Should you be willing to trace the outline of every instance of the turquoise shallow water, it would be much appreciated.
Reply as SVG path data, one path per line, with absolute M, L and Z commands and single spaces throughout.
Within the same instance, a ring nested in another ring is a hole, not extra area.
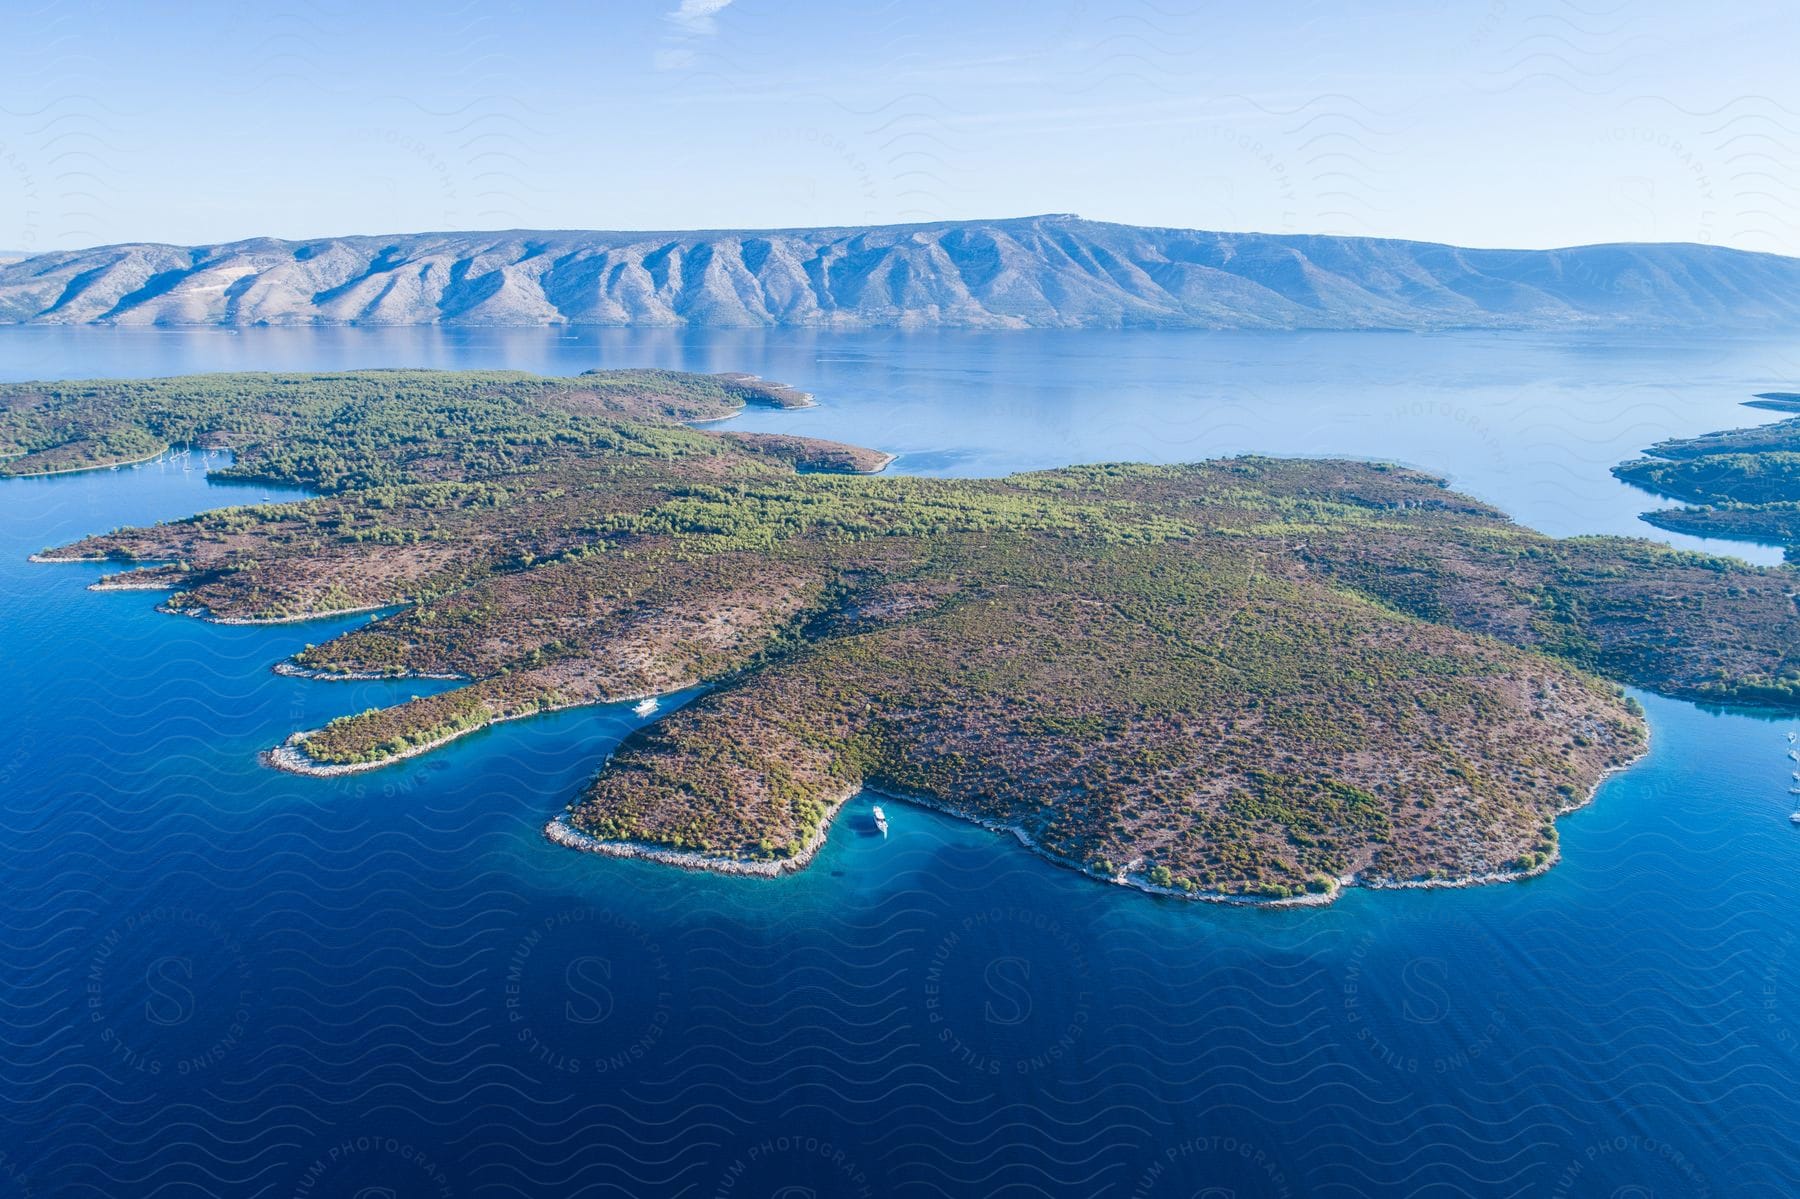
M 1531 883 L 1462 891 L 1354 893 L 1327 910 L 1273 912 L 1184 905 L 1093 885 L 974 828 L 894 803 L 886 841 L 854 800 L 812 870 L 778 883 L 699 876 L 568 853 L 538 832 L 636 718 L 623 708 L 579 711 L 496 727 L 431 756 L 347 780 L 307 780 L 261 769 L 253 755 L 291 730 L 420 689 L 420 684 L 304 682 L 271 675 L 269 665 L 350 622 L 237 629 L 156 614 L 150 595 L 88 593 L 96 567 L 29 565 L 28 552 L 83 533 L 279 492 L 223 487 L 169 464 L 0 485 L 0 818 L 8 902 L 0 910 L 0 1195 L 1301 1195 L 1786 1195 L 1800 1189 L 1800 1152 L 1789 1113 L 1800 1075 L 1800 957 L 1791 914 L 1800 903 L 1784 723 L 1647 697 L 1655 750 L 1562 824 L 1565 862 Z M 1717 397 L 1661 418 L 1674 432 L 1714 426 L 1755 370 L 1777 373 L 1779 349 L 1701 348 Z M 918 444 L 937 440 L 952 401 L 915 378 L 942 348 L 883 360 L 865 345 L 850 378 L 913 389 Z M 961 464 L 1066 452 L 1035 416 L 961 446 Z M 818 389 L 826 407 L 759 420 L 851 425 L 859 418 L 783 352 L 747 365 Z M 963 370 L 1044 379 L 1040 362 L 999 368 L 976 357 Z M 1602 368 L 1586 356 L 1554 385 L 1569 396 Z M 1618 364 L 1628 378 L 1670 368 L 1659 351 Z M 89 349 L 63 375 L 123 364 Z M 1538 346 L 1516 372 L 1574 353 Z M 1348 343 L 1329 353 L 1380 358 L 1390 351 Z M 1105 425 L 1084 407 L 1066 436 Z M 1439 464 L 1469 476 L 1479 456 Z

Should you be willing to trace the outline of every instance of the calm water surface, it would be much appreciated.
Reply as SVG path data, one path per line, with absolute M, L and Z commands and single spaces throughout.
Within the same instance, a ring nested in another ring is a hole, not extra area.
M 1657 440 L 1777 419 L 1740 406 L 1757 391 L 1800 387 L 1800 338 L 1687 340 L 1518 334 L 1100 332 L 823 334 L 804 331 L 321 329 L 176 330 L 30 328 L 0 329 L 0 379 L 153 375 L 209 370 L 305 370 L 395 366 L 510 368 L 566 375 L 597 367 L 655 366 L 691 370 L 749 370 L 814 391 L 823 403 L 815 411 L 748 411 L 734 427 L 802 433 L 874 446 L 903 455 L 896 469 L 917 473 L 987 475 L 1105 460 L 1183 461 L 1241 453 L 1374 458 L 1420 466 L 1551 534 L 1627 532 L 1777 563 L 1777 551 L 1661 534 L 1636 518 L 1659 501 L 1613 480 L 1607 470 Z
M 1324 911 L 1246 911 L 1160 901 L 1092 884 L 957 822 L 893 804 L 884 841 L 856 800 L 810 871 L 779 883 L 722 879 L 572 855 L 538 833 L 636 719 L 624 708 L 595 708 L 505 725 L 418 760 L 350 779 L 306 780 L 258 768 L 254 753 L 295 729 L 421 690 L 422 683 L 318 683 L 272 676 L 269 665 L 355 621 L 268 628 L 216 626 L 155 614 L 149 595 L 87 593 L 97 567 L 28 565 L 28 552 L 84 533 L 284 492 L 212 484 L 177 460 L 114 472 L 0 483 L 0 863 L 0 1196 L 917 1195 L 1789 1195 L 1800 1189 L 1793 1097 L 1800 1092 L 1800 835 L 1788 823 L 1786 723 L 1648 697 L 1655 752 L 1562 824 L 1566 861 L 1530 884 L 1462 891 L 1353 894 Z M 1416 462 L 1554 532 L 1631 531 L 1645 500 L 1608 480 L 1605 468 L 1649 441 L 1761 418 L 1735 406 L 1749 392 L 1794 382 L 1788 345 L 1754 342 L 1620 346 L 1531 337 L 861 336 L 369 332 L 12 331 L 0 335 L 0 375 L 20 377 L 418 364 L 511 366 L 552 371 L 639 364 L 754 370 L 818 392 L 819 410 L 750 414 L 741 422 L 900 449 L 908 469 L 978 474 L 1108 457 L 1174 460 L 1230 451 L 1355 454 Z

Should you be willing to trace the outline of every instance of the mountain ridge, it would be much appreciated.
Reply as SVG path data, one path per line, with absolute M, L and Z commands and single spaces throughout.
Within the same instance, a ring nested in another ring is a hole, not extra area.
M 260 237 L 202 246 L 130 243 L 40 254 L 0 265 L 0 323 L 155 325 L 577 325 L 661 327 L 1338 329 L 1788 327 L 1800 325 L 1800 259 L 1687 243 L 1612 243 L 1547 250 L 1472 249 L 1427 242 L 1311 234 L 1232 233 L 1123 225 L 1050 214 L 999 220 L 755 230 L 642 231 L 534 230 L 351 235 L 297 240 Z

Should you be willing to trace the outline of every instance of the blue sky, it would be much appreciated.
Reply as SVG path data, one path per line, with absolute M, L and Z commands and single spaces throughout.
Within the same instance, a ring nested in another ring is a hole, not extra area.
M 1638 0 L 1201 4 L 1169 0 L 912 1 L 872 4 L 745 0 L 438 5 L 367 2 L 99 5 L 69 0 L 7 15 L 0 43 L 0 249 L 42 250 L 127 240 L 206 242 L 248 237 L 517 227 L 678 228 L 870 223 L 1059 212 L 1144 224 L 1409 237 L 1477 245 L 1536 246 L 1618 240 L 1686 240 L 1800 254 L 1800 78 L 1790 61 L 1800 20 L 1773 4 L 1682 4 Z

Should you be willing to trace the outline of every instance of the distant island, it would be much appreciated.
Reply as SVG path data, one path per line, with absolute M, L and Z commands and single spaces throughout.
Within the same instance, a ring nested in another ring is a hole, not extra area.
M 0 387 L 0 473 L 24 475 L 129 462 L 172 445 L 230 448 L 229 476 L 311 487 L 317 499 L 237 506 L 45 550 L 42 560 L 118 562 L 96 587 L 168 589 L 167 610 L 222 622 L 296 621 L 363 610 L 379 615 L 278 667 L 322 678 L 431 676 L 460 682 L 444 692 L 339 718 L 269 749 L 271 765 L 317 776 L 376 768 L 428 751 L 499 720 L 704 686 L 700 696 L 629 737 L 546 828 L 573 847 L 727 871 L 778 874 L 810 861 L 845 799 L 865 786 L 1008 832 L 1046 856 L 1102 879 L 1175 895 L 1240 901 L 1323 902 L 1346 886 L 1443 885 L 1518 877 L 1545 869 L 1557 856 L 1556 817 L 1645 750 L 1643 715 L 1617 682 L 1718 702 L 1784 703 L 1800 676 L 1800 632 L 1791 574 L 1619 537 L 1545 537 L 1413 470 L 1371 463 L 1240 458 L 1185 466 L 1098 465 L 982 480 L 882 476 L 880 453 L 824 442 L 695 428 L 748 404 L 803 405 L 810 397 L 755 378 L 628 370 L 554 379 L 509 372 L 378 371 L 17 384 Z
M 1145 228 L 1052 215 L 876 227 L 674 232 L 515 231 L 251 240 L 194 247 L 139 243 L 40 254 L 0 265 L 0 323 L 148 325 L 577 325 L 645 327 L 1358 329 L 1793 328 L 1800 324 L 1800 260 L 1693 244 L 1617 244 L 1546 250 L 1471 249 L 1399 240 Z

